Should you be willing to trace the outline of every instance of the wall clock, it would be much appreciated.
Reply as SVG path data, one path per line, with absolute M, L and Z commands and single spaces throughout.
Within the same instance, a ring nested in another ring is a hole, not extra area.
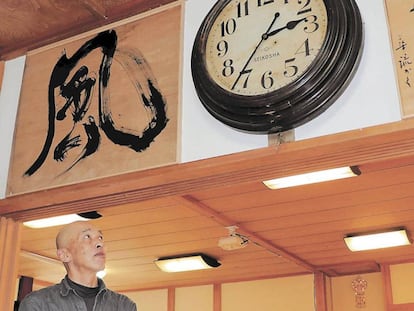
M 310 121 L 328 108 L 339 96 L 348 84 L 358 66 L 363 46 L 363 29 L 361 16 L 355 0 L 218 0 L 202 22 L 195 39 L 192 52 L 191 67 L 194 84 L 201 102 L 208 112 L 221 122 L 239 130 L 256 133 L 276 133 L 291 129 Z

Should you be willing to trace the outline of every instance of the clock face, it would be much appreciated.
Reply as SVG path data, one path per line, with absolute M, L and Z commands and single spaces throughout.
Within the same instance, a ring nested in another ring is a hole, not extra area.
M 297 79 L 311 64 L 320 50 L 326 37 L 328 21 L 326 8 L 323 0 L 283 0 L 232 0 L 227 3 L 215 18 L 208 33 L 205 49 L 206 68 L 212 80 L 225 90 L 236 94 L 248 96 L 265 94 L 279 89 Z
M 210 114 L 223 123 L 240 130 L 255 133 L 273 133 L 286 131 L 308 122 L 326 110 L 341 94 L 348 85 L 358 66 L 363 48 L 363 25 L 360 13 L 355 0 L 217 0 L 203 21 L 197 33 L 192 50 L 191 69 L 195 88 L 200 101 Z

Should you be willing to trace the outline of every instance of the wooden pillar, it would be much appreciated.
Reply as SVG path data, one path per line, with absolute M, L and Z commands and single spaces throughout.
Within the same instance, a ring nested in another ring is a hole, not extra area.
M 167 307 L 167 311 L 174 311 L 175 309 L 175 288 L 168 288 L 168 298 Z
M 16 297 L 17 276 L 19 259 L 18 258 L 20 247 L 20 237 L 21 235 L 20 224 L 11 219 L 1 217 L 0 220 L 0 295 L 1 309 L 6 311 L 9 310 L 13 310 L 14 301 Z
M 213 311 L 221 311 L 222 309 L 222 285 L 220 284 L 214 284 L 214 290 L 213 288 L 214 295 Z
M 314 275 L 315 289 L 315 309 L 318 311 L 328 311 L 327 296 L 327 290 L 326 277 L 324 273 L 320 272 L 316 272 Z

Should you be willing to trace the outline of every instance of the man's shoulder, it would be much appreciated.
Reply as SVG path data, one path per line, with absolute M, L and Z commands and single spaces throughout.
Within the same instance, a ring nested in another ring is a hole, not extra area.
M 60 292 L 60 288 L 59 284 L 57 284 L 34 291 L 26 295 L 22 302 L 21 301 L 19 310 L 37 310 L 36 307 L 39 307 L 44 305 L 51 301 L 56 301 L 56 299 Z
M 106 288 L 106 293 L 111 296 L 115 298 L 116 297 L 117 299 L 124 300 L 128 300 L 132 301 L 127 295 L 117 292 L 114 291 L 110 289 Z
M 109 299 L 113 301 L 117 301 L 120 305 L 124 305 L 126 307 L 130 307 L 134 306 L 136 308 L 135 302 L 127 296 L 121 293 L 116 292 L 107 288 L 106 289 L 106 296 L 107 294 Z
M 25 298 L 34 297 L 45 297 L 51 295 L 59 294 L 61 291 L 61 284 L 57 284 L 53 285 L 46 287 L 33 291 L 26 296 Z

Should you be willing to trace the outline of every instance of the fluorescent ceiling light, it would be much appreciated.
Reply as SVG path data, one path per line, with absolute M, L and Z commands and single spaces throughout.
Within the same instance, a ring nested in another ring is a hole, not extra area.
M 23 223 L 25 226 L 36 229 L 49 227 L 63 225 L 71 223 L 75 221 L 87 221 L 91 219 L 95 219 L 101 217 L 100 213 L 94 212 L 86 212 L 88 213 L 71 214 L 65 215 L 46 218 L 35 220 L 24 222 Z
M 155 261 L 156 265 L 164 272 L 179 272 L 197 270 L 215 268 L 221 265 L 217 260 L 209 256 L 202 254 L 196 254 L 192 255 L 187 255 L 171 257 L 162 257 Z
M 411 244 L 407 234 L 406 230 L 402 228 L 400 228 L 390 231 L 370 233 L 364 234 L 350 234 L 343 238 L 348 248 L 352 251 L 358 251 L 378 249 L 399 246 L 407 245 Z
M 320 182 L 339 179 L 357 176 L 361 174 L 360 170 L 355 165 L 350 167 L 344 167 L 325 170 L 302 174 L 285 177 L 269 180 L 263 182 L 267 187 L 273 190 L 278 189 Z
M 106 275 L 107 274 L 106 270 L 100 270 L 102 271 L 98 271 L 96 274 L 97 277 L 101 279 L 103 279 Z

